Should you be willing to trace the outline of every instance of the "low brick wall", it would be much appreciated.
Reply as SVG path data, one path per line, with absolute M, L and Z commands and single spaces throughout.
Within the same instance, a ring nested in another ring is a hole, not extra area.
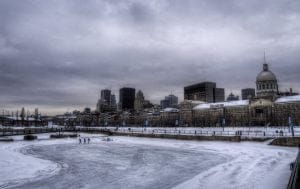
M 300 144 L 300 137 L 285 137 L 281 138 L 277 138 L 273 140 L 270 144 L 271 145 L 286 146 L 294 147 L 298 147 Z
M 141 137 L 160 138 L 172 139 L 187 140 L 191 140 L 210 141 L 226 141 L 235 142 L 239 142 L 241 141 L 241 137 L 239 136 L 203 136 L 185 135 L 178 135 L 160 134 L 153 134 L 135 133 L 128 133 L 114 132 L 113 135 L 120 136 L 126 136 Z

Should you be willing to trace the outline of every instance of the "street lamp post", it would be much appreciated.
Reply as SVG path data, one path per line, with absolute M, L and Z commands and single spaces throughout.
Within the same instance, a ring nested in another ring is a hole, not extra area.
M 290 115 L 288 119 L 289 129 L 291 130 L 292 136 L 293 138 L 294 136 L 294 129 L 292 119 Z
M 226 122 L 225 118 L 223 118 L 222 121 L 223 133 L 224 131 L 224 129 Z

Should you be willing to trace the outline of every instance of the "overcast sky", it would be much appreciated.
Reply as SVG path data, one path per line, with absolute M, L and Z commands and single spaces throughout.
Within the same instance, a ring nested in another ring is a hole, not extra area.
M 263 54 L 265 50 L 270 69 L 277 75 L 280 90 L 285 91 L 291 87 L 300 93 L 300 0 L 294 0 L 196 0 L 69 0 L 49 0 L 45 1 L 33 0 L 0 0 L 0 109 L 15 109 L 39 107 L 44 113 L 57 113 L 77 109 L 81 110 L 87 106 L 95 108 L 100 89 L 109 88 L 118 96 L 118 89 L 123 86 L 131 86 L 142 90 L 147 98 L 156 103 L 171 92 L 183 100 L 183 86 L 208 80 L 217 82 L 217 86 L 225 88 L 226 94 L 233 92 L 240 95 L 240 88 L 255 87 L 255 76 L 262 70 Z

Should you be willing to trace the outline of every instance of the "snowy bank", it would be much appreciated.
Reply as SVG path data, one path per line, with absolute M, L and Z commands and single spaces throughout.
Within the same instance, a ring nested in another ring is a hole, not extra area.
M 44 140 L 49 138 L 49 134 L 41 134 L 37 136 L 42 141 L 23 141 L 23 135 L 9 137 L 16 141 L 9 143 L 0 142 L 0 165 L 1 169 L 0 174 L 0 188 L 15 186 L 34 180 L 37 180 L 49 177 L 56 174 L 60 171 L 61 166 L 57 163 L 29 155 L 26 151 L 33 146 L 38 145 L 52 145 L 61 143 L 61 141 L 55 140 Z M 75 142 L 70 140 L 65 140 L 64 143 Z

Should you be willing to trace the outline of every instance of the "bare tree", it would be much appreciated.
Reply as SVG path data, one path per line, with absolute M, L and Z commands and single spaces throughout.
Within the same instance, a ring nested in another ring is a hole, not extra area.
M 23 106 L 21 112 L 20 118 L 21 116 L 21 122 L 22 126 L 24 126 L 25 112 L 25 110 Z

